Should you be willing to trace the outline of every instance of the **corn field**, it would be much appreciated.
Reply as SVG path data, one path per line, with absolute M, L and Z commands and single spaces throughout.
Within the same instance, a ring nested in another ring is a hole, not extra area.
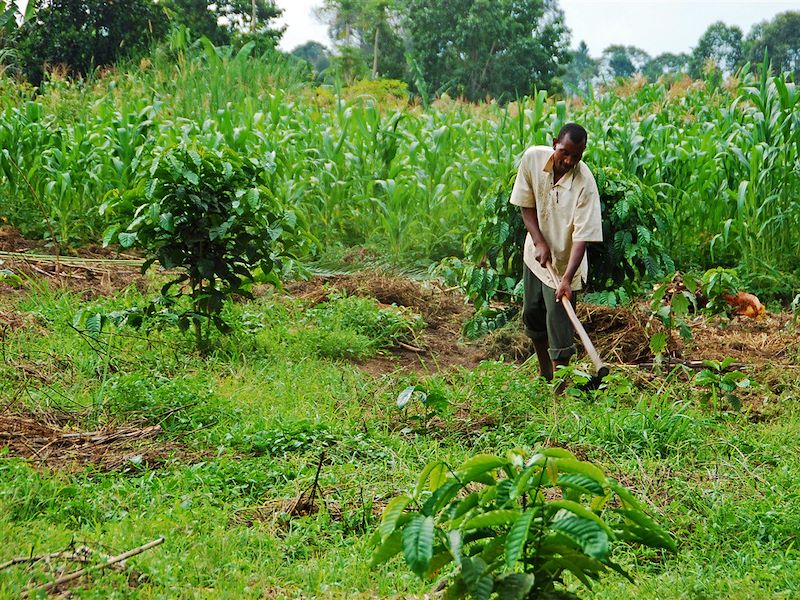
M 614 167 L 654 190 L 652 208 L 669 226 L 649 234 L 660 238 L 681 269 L 737 266 L 762 289 L 778 289 L 800 276 L 800 95 L 791 78 L 761 69 L 761 75 L 731 79 L 722 86 L 700 80 L 650 84 L 632 80 L 611 90 L 592 90 L 587 98 L 566 101 L 550 98 L 545 91 L 506 106 L 489 103 L 474 106 L 443 97 L 427 109 L 399 104 L 395 98 L 346 95 L 346 91 L 316 88 L 304 81 L 302 70 L 280 57 L 271 61 L 206 47 L 203 53 L 161 50 L 148 59 L 101 74 L 91 81 L 70 83 L 54 73 L 38 95 L 8 79 L 0 80 L 0 220 L 32 235 L 50 239 L 62 248 L 100 239 L 107 227 L 131 219 L 123 203 L 108 203 L 109 198 L 141 185 L 157 152 L 188 139 L 213 148 L 227 147 L 245 156 L 274 155 L 274 169 L 266 175 L 273 194 L 304 217 L 314 241 L 304 259 L 315 260 L 336 248 L 362 246 L 375 249 L 394 263 L 423 265 L 462 252 L 464 238 L 477 227 L 479 200 L 500 180 L 507 180 L 526 146 L 548 143 L 566 120 L 582 123 L 591 134 L 584 160 L 592 167 Z

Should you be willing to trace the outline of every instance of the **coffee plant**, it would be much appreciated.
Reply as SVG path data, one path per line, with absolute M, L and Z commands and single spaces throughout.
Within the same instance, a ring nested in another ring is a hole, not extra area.
M 563 574 L 568 571 L 587 587 L 611 570 L 631 579 L 625 570 L 611 559 L 615 546 L 633 544 L 675 551 L 677 546 L 669 533 L 652 519 L 632 493 L 593 464 L 576 459 L 569 451 L 548 447 L 529 456 L 517 449 L 502 457 L 479 453 L 455 468 L 437 460 L 426 465 L 413 492 L 394 497 L 385 508 L 380 525 L 371 538 L 373 568 L 401 553 L 407 566 L 422 579 L 446 573 L 448 597 L 489 598 L 494 592 L 501 598 L 575 597 L 563 590 Z
M 151 316 L 162 313 L 165 307 L 174 314 L 176 323 L 184 330 L 193 327 L 198 350 L 208 348 L 208 328 L 202 324 L 213 323 L 220 331 L 228 329 L 221 315 L 224 301 L 234 295 L 250 297 L 249 287 L 255 279 L 276 283 L 285 265 L 283 260 L 290 252 L 298 230 L 295 213 L 286 209 L 262 182 L 265 175 L 275 168 L 274 156 L 244 157 L 228 149 L 213 150 L 199 145 L 181 145 L 166 150 L 154 159 L 148 180 L 133 191 L 120 195 L 120 202 L 131 201 L 136 207 L 133 219 L 122 232 L 115 225 L 105 233 L 105 242 L 117 239 L 123 248 L 136 246 L 145 250 L 147 259 L 142 268 L 143 273 L 157 261 L 165 269 L 173 272 L 173 276 L 161 289 L 161 298 L 147 307 L 143 316 Z M 190 307 L 180 310 L 177 300 L 188 295 Z

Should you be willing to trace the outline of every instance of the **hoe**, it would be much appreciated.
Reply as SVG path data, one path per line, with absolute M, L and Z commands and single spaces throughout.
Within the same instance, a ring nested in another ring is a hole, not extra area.
M 561 302 L 567 314 L 584 347 L 596 370 L 596 378 L 598 383 L 603 378 L 609 374 L 609 367 L 603 362 L 585 330 L 578 318 L 571 303 L 569 302 Z M 557 289 L 560 280 L 551 263 L 548 261 L 546 266 L 554 283 L 554 288 Z

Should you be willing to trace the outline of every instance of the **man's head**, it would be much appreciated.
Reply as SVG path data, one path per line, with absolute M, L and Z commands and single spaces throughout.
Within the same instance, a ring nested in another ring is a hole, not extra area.
M 581 126 L 574 123 L 568 123 L 563 126 L 559 132 L 557 137 L 553 142 L 554 155 L 553 156 L 553 168 L 555 173 L 560 177 L 579 163 L 585 150 L 588 136 L 586 130 Z

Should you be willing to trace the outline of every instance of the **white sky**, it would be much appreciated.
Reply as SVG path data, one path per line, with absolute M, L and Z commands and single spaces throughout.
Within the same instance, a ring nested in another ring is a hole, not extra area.
M 571 46 L 576 47 L 581 40 L 586 41 L 591 55 L 597 58 L 608 45 L 617 44 L 637 46 L 653 56 L 666 52 L 689 52 L 709 25 L 720 19 L 728 25 L 738 25 L 746 36 L 752 25 L 788 10 L 800 10 L 800 1 L 751 0 L 559 0 L 568 28 L 572 31 Z M 280 44 L 281 48 L 288 51 L 309 40 L 315 40 L 330 46 L 326 26 L 319 23 L 311 12 L 313 8 L 322 4 L 321 0 L 277 0 L 276 4 L 284 10 L 283 22 L 289 25 Z

